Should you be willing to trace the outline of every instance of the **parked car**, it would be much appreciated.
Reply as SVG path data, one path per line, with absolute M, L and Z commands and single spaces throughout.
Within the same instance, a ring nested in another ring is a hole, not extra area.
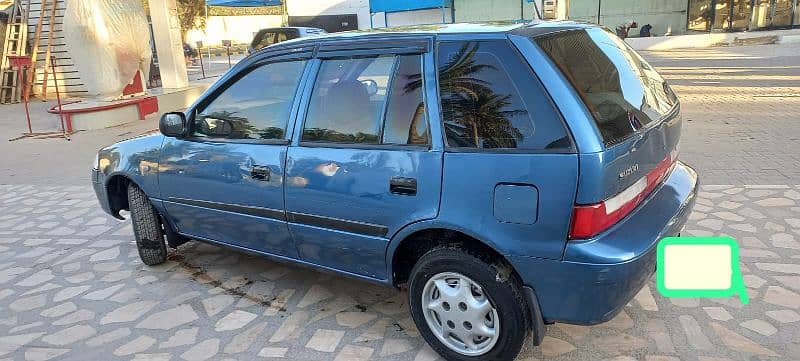
M 280 27 L 276 28 L 272 28 L 262 29 L 256 33 L 248 49 L 248 54 L 252 53 L 265 47 L 285 41 L 298 38 L 326 34 L 327 32 L 323 29 L 308 27 Z
M 150 266 L 167 260 L 167 248 L 194 239 L 332 271 L 394 287 L 407 286 L 411 314 L 424 339 L 445 358 L 456 360 L 510 360 L 518 353 L 530 331 L 536 345 L 543 340 L 546 324 L 557 322 L 588 325 L 609 321 L 652 278 L 658 239 L 679 234 L 693 206 L 698 183 L 696 171 L 676 159 L 682 121 L 677 96 L 653 68 L 613 33 L 592 25 L 568 22 L 519 25 L 442 25 L 300 39 L 273 46 L 240 62 L 185 112 L 165 113 L 160 122 L 160 134 L 124 141 L 100 150 L 92 177 L 102 209 L 120 219 L 120 210 L 130 210 L 141 261 Z

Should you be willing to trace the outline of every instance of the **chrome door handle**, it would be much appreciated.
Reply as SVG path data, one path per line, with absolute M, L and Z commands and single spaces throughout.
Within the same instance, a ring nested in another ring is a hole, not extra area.
M 415 178 L 399 177 L 392 177 L 390 180 L 390 192 L 394 194 L 402 195 L 415 196 L 417 193 L 417 181 Z

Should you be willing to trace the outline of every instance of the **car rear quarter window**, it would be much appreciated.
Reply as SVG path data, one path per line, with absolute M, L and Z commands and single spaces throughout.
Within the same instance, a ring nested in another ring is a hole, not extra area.
M 438 49 L 438 78 L 444 130 L 448 147 L 454 148 L 509 149 L 541 150 L 546 149 L 570 149 L 572 144 L 563 123 L 555 114 L 552 106 L 528 64 L 508 41 L 502 40 L 440 42 Z
M 215 138 L 261 140 L 284 139 L 292 104 L 306 61 L 290 61 L 263 65 L 248 72 L 222 91 L 204 107 L 198 110 L 193 123 L 193 136 L 200 138 Z M 225 132 L 218 132 L 222 128 Z
M 534 41 L 549 57 L 561 71 L 580 96 L 592 115 L 607 147 L 621 141 L 641 128 L 669 113 L 677 103 L 677 98 L 665 81 L 646 61 L 616 36 L 605 30 L 598 28 L 565 31 L 536 37 Z

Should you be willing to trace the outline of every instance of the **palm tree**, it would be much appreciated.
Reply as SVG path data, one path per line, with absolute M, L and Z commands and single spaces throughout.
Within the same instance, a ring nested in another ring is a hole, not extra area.
M 518 140 L 523 140 L 523 135 L 511 122 L 509 118 L 517 115 L 526 114 L 527 110 L 504 110 L 510 104 L 511 95 L 504 95 L 487 92 L 480 92 L 474 95 L 465 93 L 454 93 L 452 98 L 442 99 L 444 118 L 461 125 L 466 128 L 462 134 L 469 130 L 468 136 L 477 148 L 515 148 Z M 484 145 L 480 144 L 482 138 Z

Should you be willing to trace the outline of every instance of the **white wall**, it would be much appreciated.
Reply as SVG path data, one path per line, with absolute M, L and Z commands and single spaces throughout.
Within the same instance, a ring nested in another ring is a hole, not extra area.
M 429 24 L 438 24 L 442 23 L 442 9 L 427 9 L 425 10 L 420 10 L 391 13 L 387 14 L 388 26 L 392 27 L 397 26 Z M 387 26 L 384 22 L 384 13 L 375 13 L 373 19 L 374 28 Z M 451 15 L 452 13 L 450 8 L 444 8 L 445 22 L 451 22 Z
M 287 11 L 289 16 L 308 16 L 327 15 L 350 14 L 356 14 L 358 18 L 358 23 L 359 29 L 370 29 L 369 4 L 368 0 L 287 0 Z
M 479 22 L 492 21 L 519 20 L 523 15 L 525 19 L 531 20 L 534 16 L 533 4 L 520 0 L 454 0 L 456 22 Z M 537 1 L 540 11 L 542 5 Z
M 664 35 L 668 30 L 675 34 L 682 34 L 686 32 L 687 12 L 688 1 L 684 0 L 669 0 L 651 1 L 629 0 L 576 0 L 569 3 L 569 19 L 597 22 L 598 5 L 602 5 L 600 23 L 613 30 L 618 26 L 629 21 L 636 21 L 640 27 L 650 23 L 653 27 L 652 33 L 656 35 Z M 638 36 L 639 28 L 630 30 L 630 36 Z
M 260 29 L 272 27 L 280 27 L 282 24 L 282 16 L 278 15 L 254 15 L 250 16 L 210 16 L 207 21 L 205 30 L 192 30 L 187 35 L 188 43 L 195 47 L 196 41 L 203 41 L 205 46 L 214 46 L 221 45 L 221 40 L 231 40 L 235 43 L 250 43 L 254 34 Z

